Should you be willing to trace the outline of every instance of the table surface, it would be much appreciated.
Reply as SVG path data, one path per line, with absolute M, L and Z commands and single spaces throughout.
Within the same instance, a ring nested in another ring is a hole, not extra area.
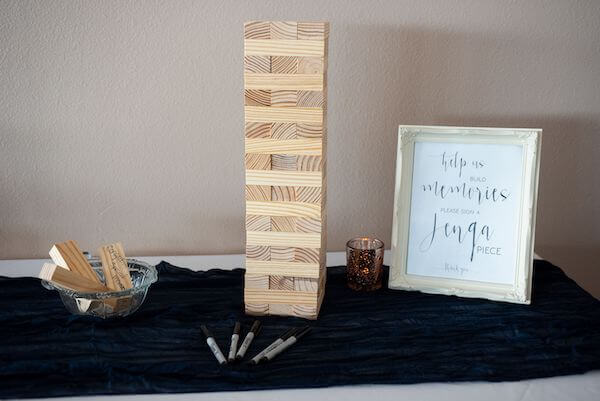
M 486 401 L 537 400 L 600 400 L 600 371 L 593 371 L 585 374 L 512 382 L 491 383 L 485 382 L 433 383 L 406 385 L 375 385 L 343 386 L 326 388 L 258 391 L 181 394 L 130 395 L 116 396 L 95 396 L 95 400 L 138 400 L 142 399 L 187 400 L 251 400 L 255 399 L 266 400 L 299 400 L 312 398 L 322 400 L 338 400 L 342 398 L 348 401 L 361 400 L 375 395 L 379 401 L 404 399 L 464 401 L 485 399 Z M 244 255 L 198 255 L 193 256 L 136 257 L 153 265 L 163 260 L 177 266 L 189 268 L 193 270 L 207 270 L 212 268 L 231 269 L 244 266 Z M 21 260 L 0 260 L 0 275 L 12 277 L 32 276 L 36 278 L 43 263 L 49 260 L 39 259 L 23 259 Z M 327 266 L 345 265 L 345 252 L 330 252 L 327 256 Z M 384 263 L 389 262 L 389 252 L 386 251 Z M 88 397 L 73 397 L 65 399 L 73 400 L 83 399 Z

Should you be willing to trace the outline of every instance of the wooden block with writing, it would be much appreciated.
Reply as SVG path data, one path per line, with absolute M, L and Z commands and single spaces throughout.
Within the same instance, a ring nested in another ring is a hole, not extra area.
M 120 242 L 99 247 L 98 251 L 101 261 L 107 287 L 114 291 L 122 291 L 133 287 L 124 251 Z
M 319 22 L 271 21 L 252 21 L 245 24 L 244 31 L 245 146 L 246 212 L 246 282 L 244 294 L 246 313 L 256 315 L 285 315 L 316 319 L 323 299 L 325 278 L 326 131 L 328 23 Z

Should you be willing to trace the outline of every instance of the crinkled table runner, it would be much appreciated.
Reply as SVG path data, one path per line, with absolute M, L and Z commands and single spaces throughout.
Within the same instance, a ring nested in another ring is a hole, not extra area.
M 159 282 L 152 286 L 145 304 L 134 315 L 124 319 L 103 321 L 92 318 L 68 315 L 56 293 L 45 290 L 35 278 L 0 278 L 0 398 L 110 394 L 196 392 L 315 387 L 356 384 L 392 384 L 463 381 L 509 381 L 580 373 L 600 368 L 600 303 L 564 275 L 561 270 L 546 262 L 535 261 L 533 302 L 531 306 L 382 289 L 374 293 L 355 293 L 345 287 L 343 267 L 329 268 L 326 298 L 318 321 L 309 322 L 314 332 L 273 362 L 255 367 L 240 365 L 219 367 L 210 353 L 199 330 L 200 324 L 207 324 L 213 331 L 222 349 L 228 349 L 231 330 L 236 319 L 243 319 L 246 331 L 253 318 L 243 316 L 243 270 L 195 272 L 162 263 L 158 266 Z M 307 323 L 299 318 L 268 317 L 262 319 L 264 327 L 248 353 L 253 355 L 289 327 Z

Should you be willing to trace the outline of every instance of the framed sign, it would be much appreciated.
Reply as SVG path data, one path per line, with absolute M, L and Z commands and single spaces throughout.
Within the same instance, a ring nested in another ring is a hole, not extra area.
M 399 130 L 392 242 L 392 258 L 389 287 L 393 289 L 417 290 L 422 292 L 483 298 L 501 301 L 529 304 L 531 300 L 531 281 L 541 139 L 541 129 L 472 128 L 425 126 L 400 126 Z

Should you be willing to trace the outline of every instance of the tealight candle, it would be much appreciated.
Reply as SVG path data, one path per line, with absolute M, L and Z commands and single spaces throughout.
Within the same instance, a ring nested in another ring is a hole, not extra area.
M 381 288 L 383 272 L 382 270 L 384 247 L 384 243 L 380 240 L 375 238 L 362 237 L 352 239 L 346 243 L 347 269 L 347 284 L 349 288 L 358 291 L 373 291 Z

